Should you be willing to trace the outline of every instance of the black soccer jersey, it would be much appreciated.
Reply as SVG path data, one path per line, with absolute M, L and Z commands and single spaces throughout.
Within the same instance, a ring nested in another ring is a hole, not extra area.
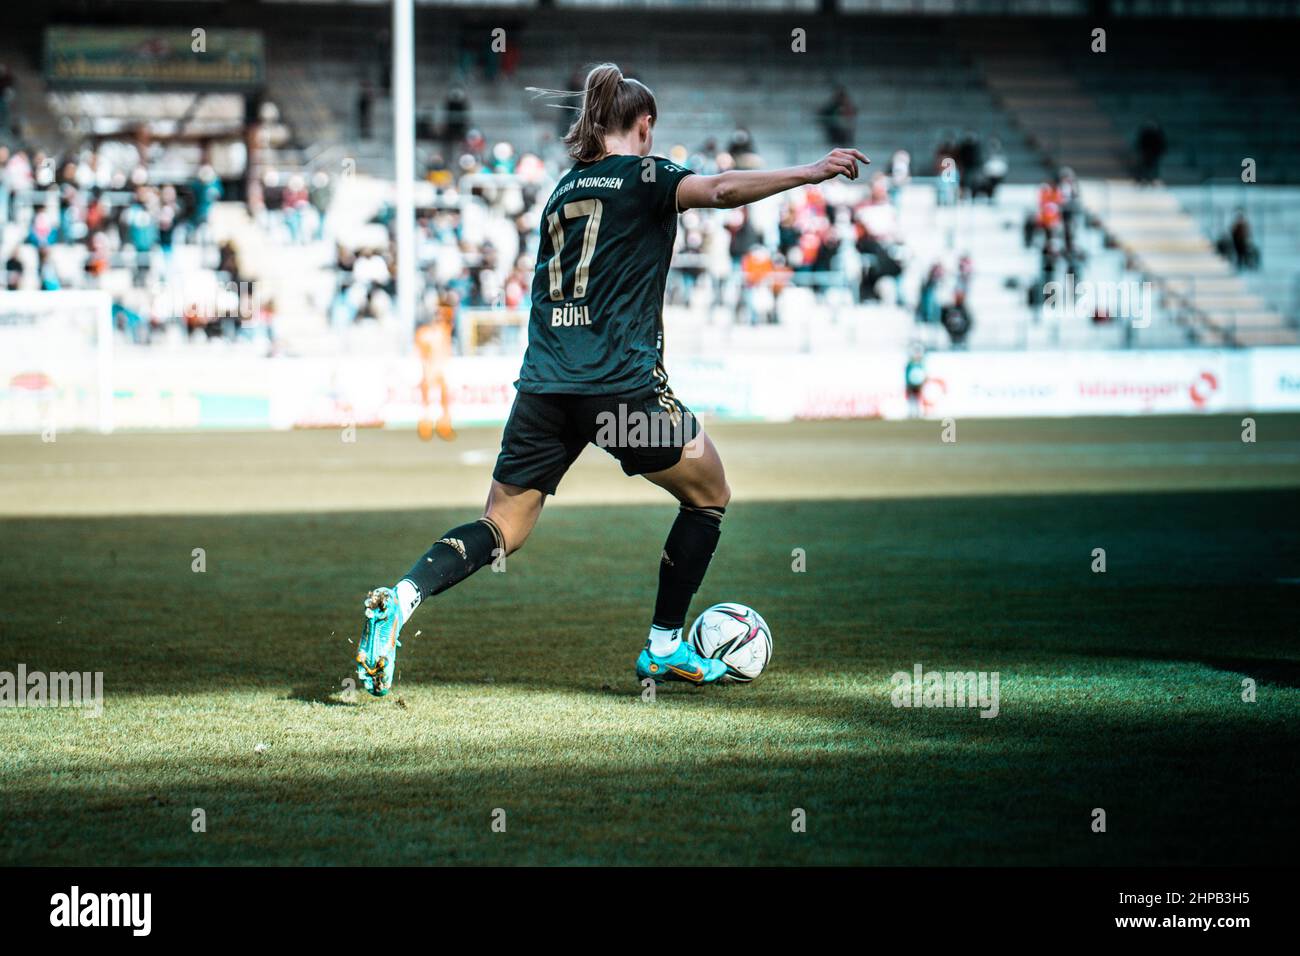
M 676 192 L 678 183 L 692 171 L 659 157 L 612 155 L 592 163 L 578 163 L 561 178 L 545 207 L 531 297 L 528 345 L 517 385 L 521 392 L 596 395 L 632 392 L 661 384 L 662 310 L 666 280 L 676 233 Z

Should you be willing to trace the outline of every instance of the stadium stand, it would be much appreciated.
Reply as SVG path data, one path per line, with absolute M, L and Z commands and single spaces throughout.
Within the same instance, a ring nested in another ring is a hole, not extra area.
M 795 163 L 824 148 L 827 140 L 817 115 L 839 84 L 847 90 L 857 109 L 853 132 L 858 140 L 905 149 L 927 166 L 942 139 L 975 127 L 984 138 L 1000 140 L 1008 158 L 1009 181 L 1035 181 L 1041 169 L 1032 151 L 979 80 L 973 63 L 939 22 L 877 20 L 861 33 L 838 30 L 813 16 L 807 26 L 814 43 L 827 45 L 805 61 L 789 50 L 789 31 L 761 18 L 740 20 L 698 12 L 685 28 L 646 13 L 621 12 L 622 32 L 601 38 L 600 55 L 620 63 L 655 88 L 663 114 L 657 132 L 660 144 L 683 143 L 691 149 L 712 138 L 723 148 L 737 127 L 747 129 L 767 164 Z M 575 71 L 590 60 L 590 41 L 568 12 L 536 10 L 516 33 L 520 54 L 489 78 L 483 76 L 481 51 L 469 48 L 467 31 L 421 32 L 417 54 L 417 110 L 429 131 L 447 125 L 447 91 L 456 86 L 468 89 L 469 123 L 493 140 L 507 139 L 521 149 L 545 152 L 554 142 L 565 112 L 529 95 L 524 87 L 569 88 Z M 273 67 L 271 92 L 293 125 L 308 132 L 324 126 L 352 131 L 358 168 L 378 174 L 391 173 L 391 154 L 387 143 L 392 111 L 373 49 L 356 42 L 353 30 L 321 27 L 306 34 L 274 37 L 268 45 L 273 59 L 306 64 L 304 72 Z M 359 102 L 367 88 L 372 96 L 369 125 L 381 136 L 357 137 Z M 421 144 L 430 149 L 435 136 L 426 135 Z
M 1087 205 L 1119 244 L 1135 259 L 1148 279 L 1158 284 L 1165 298 L 1184 308 L 1186 321 L 1198 328 L 1199 340 L 1208 345 L 1272 345 L 1295 344 L 1298 336 L 1294 325 L 1249 289 L 1200 229 L 1195 220 L 1184 211 L 1174 193 L 1162 188 L 1143 188 L 1124 183 L 1097 183 L 1088 195 L 1098 197 Z
M 1295 324 L 1300 318 L 1300 278 L 1295 267 L 1300 261 L 1300 187 L 1257 188 L 1234 180 L 1192 187 L 1175 187 L 1171 189 L 1188 215 L 1194 218 L 1203 234 L 1225 258 L 1237 259 L 1231 247 L 1234 224 L 1239 214 L 1247 225 L 1249 242 L 1256 248 L 1251 263 L 1237 263 L 1237 271 L 1247 289 Z
M 1262 176 L 1271 185 L 1295 181 L 1298 173 L 1289 159 L 1300 145 L 1300 127 L 1268 118 L 1292 116 L 1300 106 L 1300 85 L 1283 65 L 1286 48 L 1260 49 L 1258 36 L 1233 23 L 1216 23 L 1213 31 L 1197 25 L 1162 22 L 1155 31 L 1165 42 L 1132 44 L 1133 31 L 1112 30 L 1104 51 L 1093 51 L 1093 27 L 1042 22 L 969 33 L 964 45 L 976 55 L 985 80 L 1046 164 L 1072 167 L 1086 181 L 1087 208 L 1162 294 L 1170 311 L 1206 345 L 1261 345 L 1297 343 L 1293 277 L 1287 278 L 1288 249 L 1283 235 L 1267 257 L 1269 272 L 1245 282 L 1215 250 L 1215 242 L 1227 228 L 1206 210 L 1200 224 L 1187 208 L 1214 207 L 1214 188 L 1187 185 L 1238 174 L 1249 164 L 1252 183 Z M 1297 212 L 1293 199 L 1281 191 L 1262 203 Z M 1131 176 L 1147 183 L 1145 190 L 1132 187 Z M 1177 194 L 1166 191 L 1167 184 L 1185 185 Z
M 1224 53 L 1197 28 L 1162 25 L 1182 47 L 1137 50 L 1115 29 L 1106 54 L 1091 54 L 1084 22 L 875 17 L 849 21 L 801 12 L 812 54 L 792 52 L 788 17 L 694 11 L 687 27 L 655 11 L 619 10 L 619 29 L 593 44 L 586 19 L 571 9 L 507 9 L 490 14 L 422 6 L 418 21 L 416 98 L 419 168 L 428 178 L 421 202 L 421 265 L 429 280 L 425 308 L 450 293 L 459 301 L 458 347 L 479 345 L 476 322 L 503 325 L 498 314 L 520 304 L 535 240 L 537 204 L 565 163 L 559 138 L 570 113 L 525 88 L 571 88 L 595 48 L 656 88 L 661 109 L 656 148 L 702 170 L 806 161 L 843 137 L 863 145 L 876 161 L 863 183 L 768 203 L 747 222 L 715 212 L 684 219 L 670 291 L 669 323 L 676 343 L 705 350 L 717 341 L 752 351 L 897 346 L 916 341 L 933 348 L 1019 348 L 1285 344 L 1296 342 L 1296 191 L 1268 191 L 1296 172 L 1281 159 L 1295 153 L 1297 129 L 1268 117 L 1292 114 L 1300 99 L 1276 57 Z M 232 336 L 299 352 L 399 345 L 384 325 L 392 286 L 388 187 L 393 165 L 384 12 L 360 6 L 314 7 L 308 23 L 283 6 L 244 10 L 265 32 L 267 84 L 247 140 L 242 97 L 46 91 L 35 57 L 40 31 L 18 32 L 0 48 L 10 70 L 17 165 L 52 158 L 114 168 L 99 184 L 112 221 L 103 276 L 92 280 L 93 242 L 73 242 L 94 196 L 86 172 L 78 172 L 70 204 L 57 195 L 63 178 L 16 191 L 1 253 L 22 288 L 75 288 L 97 281 L 166 341 L 204 330 L 208 339 Z M 1155 287 L 1154 314 L 1123 322 L 1109 309 L 1052 311 L 1043 291 L 1066 276 L 1116 288 Z M 196 320 L 183 300 L 195 286 L 222 287 L 255 285 L 264 314 L 251 323 Z M 1258 243 L 1257 268 L 1230 263 L 1218 247 L 1240 205 L 1247 205 Z M 201 165 L 218 165 L 225 195 L 202 230 L 188 228 Z M 1248 203 L 1223 187 L 1191 185 L 1238 169 L 1244 154 L 1272 179 Z M 151 227 L 179 214 L 183 225 L 167 248 L 131 249 L 125 216 L 152 217 Z M 1139 169 L 1135 138 L 1142 124 L 1157 126 L 1168 148 L 1155 168 Z M 41 207 L 73 220 L 46 252 L 30 227 Z M 132 129 L 147 121 L 187 133 L 162 142 L 133 143 Z M 487 54 L 488 30 L 498 24 L 508 30 L 508 55 Z M 1231 82 L 1218 82 L 1197 60 L 1234 71 Z M 245 145 L 257 146 L 242 175 Z

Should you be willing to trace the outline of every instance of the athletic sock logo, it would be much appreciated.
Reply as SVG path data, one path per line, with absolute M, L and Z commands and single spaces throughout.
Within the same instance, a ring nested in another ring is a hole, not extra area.
M 458 552 L 461 558 L 467 560 L 467 553 L 466 548 L 462 540 L 455 538 L 445 537 L 436 542 L 440 544 L 448 545 Z

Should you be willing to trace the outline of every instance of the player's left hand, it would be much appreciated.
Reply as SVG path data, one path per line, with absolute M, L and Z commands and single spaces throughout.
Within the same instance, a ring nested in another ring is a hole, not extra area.
M 842 175 L 851 180 L 856 180 L 859 174 L 858 161 L 865 165 L 870 164 L 871 160 L 856 148 L 835 148 L 821 160 L 812 165 L 812 183 L 818 183 Z

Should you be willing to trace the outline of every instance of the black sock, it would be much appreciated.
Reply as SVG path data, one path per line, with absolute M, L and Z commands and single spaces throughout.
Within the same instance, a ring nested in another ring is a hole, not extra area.
M 659 575 L 659 586 L 652 626 L 669 629 L 683 627 L 690 602 L 703 580 L 720 536 L 720 523 L 726 508 L 698 508 L 682 505 L 670 531 L 662 554 Z
M 403 578 L 416 586 L 421 601 L 450 588 L 493 560 L 498 549 L 505 548 L 499 529 L 489 519 L 484 518 L 450 530 L 429 549 Z

